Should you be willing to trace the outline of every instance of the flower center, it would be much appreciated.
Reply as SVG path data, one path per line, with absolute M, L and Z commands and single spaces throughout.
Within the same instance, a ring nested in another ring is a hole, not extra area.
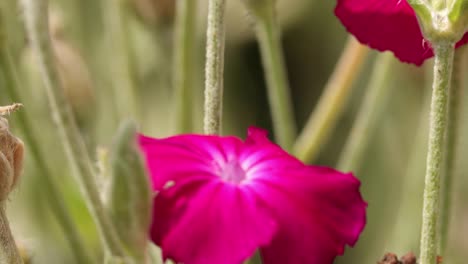
M 239 184 L 244 180 L 246 179 L 246 174 L 244 170 L 241 166 L 237 159 L 232 159 L 225 163 L 224 165 L 221 169 L 221 177 L 224 181 L 235 184 Z

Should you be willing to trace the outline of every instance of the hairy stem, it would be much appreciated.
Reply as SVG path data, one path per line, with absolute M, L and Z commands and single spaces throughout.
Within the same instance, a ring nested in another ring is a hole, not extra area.
M 205 96 L 204 119 L 204 133 L 209 134 L 218 134 L 221 132 L 222 110 L 223 88 L 224 58 L 225 34 L 225 23 L 224 19 L 225 13 L 225 0 L 209 0 L 208 13 L 208 22 L 207 35 L 206 54 L 205 77 Z
M 327 84 L 315 110 L 310 116 L 304 128 L 298 137 L 293 147 L 293 153 L 300 159 L 306 162 L 313 160 L 318 153 L 321 147 L 325 142 L 328 136 L 335 126 L 337 121 L 345 106 L 346 100 L 349 96 L 353 82 L 358 76 L 368 52 L 368 48 L 362 45 L 352 37 L 350 37 L 330 79 Z
M 102 240 L 107 251 L 111 254 L 117 256 L 124 256 L 124 250 L 119 240 L 114 226 L 104 208 L 94 181 L 95 175 L 91 159 L 88 155 L 83 139 L 79 133 L 75 120 L 71 112 L 70 107 L 64 96 L 64 92 L 61 86 L 54 60 L 53 51 L 51 46 L 47 23 L 48 19 L 48 0 L 21 0 L 25 21 L 26 31 L 34 53 L 38 62 L 48 99 L 51 113 L 59 134 L 61 141 L 86 203 L 97 226 Z
M 60 191 L 56 181 L 53 177 L 51 169 L 48 166 L 40 150 L 39 138 L 35 136 L 31 118 L 28 116 L 27 111 L 19 111 L 14 114 L 18 121 L 17 124 L 23 132 L 24 139 L 28 149 L 32 155 L 41 178 L 44 182 L 43 187 L 46 189 L 48 204 L 51 208 L 52 212 L 59 223 L 70 244 L 70 247 L 76 259 L 80 263 L 92 263 L 91 259 L 85 249 L 83 240 L 78 231 L 77 227 L 72 218 L 68 209 L 63 201 L 63 197 Z M 11 56 L 3 45 L 0 49 L 0 67 L 3 73 L 5 80 L 5 90 L 7 95 L 12 102 L 22 102 L 18 90 L 22 88 Z
M 440 224 L 440 233 L 441 235 L 439 247 L 439 254 L 443 255 L 445 251 L 446 247 L 450 221 L 452 189 L 453 187 L 453 180 L 456 172 L 457 154 L 457 145 L 459 137 L 459 133 L 461 124 L 460 116 L 462 109 L 462 100 L 464 64 L 464 56 L 463 56 L 465 48 L 462 47 L 458 49 L 454 58 L 454 63 L 451 83 L 449 93 L 448 122 L 446 136 L 446 142 L 444 162 L 443 181 L 441 193 L 442 195 L 442 202 Z
M 437 232 L 437 221 L 439 216 L 440 170 L 443 158 L 444 140 L 447 121 L 447 103 L 453 64 L 454 50 L 454 45 L 450 43 L 441 42 L 443 43 L 433 43 L 433 47 L 435 55 L 433 87 L 430 114 L 430 119 L 428 149 L 426 165 L 426 171 L 424 192 L 420 256 L 420 264 L 434 264 L 436 260 L 438 240 Z

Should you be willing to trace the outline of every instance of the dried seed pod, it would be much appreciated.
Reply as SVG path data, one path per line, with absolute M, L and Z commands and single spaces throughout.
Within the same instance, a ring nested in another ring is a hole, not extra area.
M 0 116 L 0 201 L 4 201 L 8 195 L 13 189 L 18 181 L 23 169 L 24 149 L 24 145 L 22 141 L 9 132 L 9 127 L 8 120 Z

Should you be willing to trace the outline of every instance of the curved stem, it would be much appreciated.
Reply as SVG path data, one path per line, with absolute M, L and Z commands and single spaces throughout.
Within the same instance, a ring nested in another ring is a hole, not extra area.
M 339 61 L 336 66 L 334 71 L 325 88 L 316 108 L 309 118 L 304 128 L 298 137 L 293 147 L 293 153 L 301 160 L 307 162 L 313 160 L 326 140 L 331 131 L 335 126 L 339 116 L 344 108 L 346 99 L 348 98 L 353 83 L 362 67 L 369 49 L 361 44 L 351 36 L 348 41 Z
M 274 1 L 264 1 L 265 3 L 260 4 L 256 2 L 248 5 L 255 17 L 256 29 L 256 33 L 260 48 L 265 75 L 266 77 L 269 102 L 272 115 L 273 124 L 276 140 L 285 150 L 291 150 L 297 131 L 293 108 L 285 65 L 284 61 L 280 36 L 280 30 L 276 20 L 275 12 Z
M 117 256 L 124 256 L 125 254 L 122 246 L 119 240 L 114 226 L 104 208 L 94 181 L 95 174 L 90 157 L 88 155 L 83 139 L 78 131 L 77 126 L 69 105 L 65 98 L 54 62 L 54 58 L 47 25 L 48 17 L 47 9 L 48 5 L 48 0 L 21 0 L 24 16 L 26 31 L 40 68 L 49 103 L 50 110 L 65 151 L 82 193 L 89 210 L 97 225 L 100 236 L 106 248 L 110 254 Z
M 6 214 L 5 209 L 5 205 L 3 201 L 0 205 L 0 263 L 18 264 L 22 264 L 23 262 L 21 258 L 15 243 L 9 224 Z
M 433 43 L 433 47 L 435 55 L 433 87 L 430 115 L 430 122 L 428 148 L 426 168 L 423 208 L 423 216 L 421 236 L 420 261 L 421 264 L 431 264 L 435 263 L 438 240 L 436 232 L 437 228 L 437 222 L 439 214 L 440 172 L 440 167 L 442 162 L 445 131 L 447 120 L 447 109 L 448 93 L 452 71 L 454 52 L 454 45 L 451 43 Z
M 206 54 L 205 77 L 205 95 L 204 128 L 204 133 L 209 134 L 219 134 L 221 130 L 222 112 L 223 83 L 224 61 L 225 31 L 225 23 L 224 19 L 225 11 L 225 0 L 209 0 L 208 13 L 208 22 L 207 35 Z
M 361 163 L 364 152 L 372 135 L 371 135 L 374 129 L 379 116 L 386 104 L 388 97 L 390 86 L 387 82 L 394 57 L 392 53 L 385 53 L 379 54 L 374 64 L 374 68 L 366 92 L 363 104 L 358 113 L 347 141 L 338 163 L 338 168 L 342 170 L 351 171 L 355 171 Z
M 80 263 L 92 263 L 91 259 L 84 247 L 84 243 L 70 214 L 68 209 L 63 201 L 63 197 L 49 167 L 48 167 L 43 155 L 41 154 L 39 140 L 34 133 L 32 122 L 26 111 L 17 111 L 14 116 L 18 119 L 17 125 L 21 128 L 27 147 L 31 153 L 41 178 L 44 182 L 43 186 L 46 190 L 48 203 L 52 210 L 52 212 L 59 223 L 70 244 L 70 247 L 76 259 Z M 18 102 L 22 101 L 18 91 L 21 87 L 19 79 L 11 56 L 2 44 L 0 52 L 0 68 L 3 72 L 5 80 L 5 90 L 11 101 Z
M 178 0 L 176 3 L 176 12 L 175 41 L 174 43 L 175 47 L 173 75 L 174 78 L 173 83 L 175 91 L 176 105 L 176 128 L 178 133 L 186 133 L 192 131 L 192 102 L 193 98 L 192 97 L 194 66 L 194 47 L 193 47 L 195 36 L 197 5 L 197 0 Z
M 454 58 L 454 63 L 451 83 L 449 93 L 448 122 L 446 136 L 446 142 L 444 162 L 443 181 L 441 193 L 442 195 L 442 201 L 440 231 L 441 234 L 439 248 L 439 254 L 442 255 L 445 253 L 449 229 L 451 208 L 451 200 L 453 181 L 456 172 L 457 154 L 457 145 L 459 137 L 459 132 L 461 124 L 460 116 L 462 109 L 461 99 L 462 99 L 463 86 L 464 60 L 465 48 L 463 47 L 458 49 Z

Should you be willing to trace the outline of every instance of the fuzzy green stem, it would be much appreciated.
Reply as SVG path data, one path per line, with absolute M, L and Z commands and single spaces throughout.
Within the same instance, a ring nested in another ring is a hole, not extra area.
M 93 218 L 97 225 L 99 233 L 107 251 L 111 254 L 117 256 L 124 256 L 124 250 L 119 240 L 114 226 L 104 208 L 94 181 L 95 175 L 91 159 L 88 155 L 83 139 L 79 133 L 75 120 L 71 112 L 70 107 L 64 96 L 64 91 L 61 86 L 56 68 L 47 25 L 48 19 L 48 0 L 21 0 L 24 16 L 26 31 L 33 51 L 37 59 L 48 98 L 50 110 L 61 140 L 63 146 L 84 198 Z
M 105 27 L 107 34 L 107 40 L 109 55 L 109 65 L 110 75 L 112 79 L 112 84 L 116 110 L 120 118 L 129 118 L 137 120 L 140 115 L 138 100 L 138 96 L 133 69 L 134 63 L 133 53 L 131 47 L 130 37 L 128 33 L 127 25 L 126 21 L 127 15 L 123 6 L 124 0 L 102 0 L 105 20 Z
M 442 191 L 441 189 L 442 201 L 440 224 L 440 233 L 439 254 L 444 255 L 446 247 L 450 221 L 451 203 L 453 180 L 456 172 L 457 156 L 457 145 L 459 137 L 459 133 L 461 124 L 460 120 L 460 116 L 462 109 L 461 98 L 462 100 L 464 64 L 464 53 L 465 48 L 463 47 L 458 49 L 454 58 L 454 65 L 449 93 L 448 122 L 447 126 L 444 165 Z
M 365 150 L 372 135 L 371 135 L 376 125 L 378 118 L 386 104 L 388 98 L 388 94 L 390 90 L 390 86 L 387 82 L 394 57 L 393 54 L 387 53 L 379 54 L 374 64 L 374 68 L 371 79 L 366 90 L 367 91 L 364 99 L 363 104 L 358 113 L 347 141 L 338 163 L 338 168 L 342 170 L 351 171 L 356 171 L 361 163 Z
M 173 83 L 175 91 L 176 105 L 176 128 L 178 133 L 183 133 L 192 132 L 192 111 L 192 101 L 194 69 L 194 43 L 196 28 L 197 0 L 178 0 L 176 3 L 176 12 L 175 41 L 174 43 L 175 47 L 173 75 L 174 78 Z
M 453 64 L 454 50 L 454 45 L 451 43 L 442 42 L 440 43 L 433 43 L 433 47 L 435 55 L 433 87 L 430 115 L 429 135 L 424 194 L 422 223 L 420 257 L 420 264 L 434 264 L 436 260 L 438 240 L 437 233 L 437 222 L 439 215 L 440 170 L 443 158 L 444 139 L 447 120 L 447 103 Z
M 293 154 L 303 161 L 308 162 L 315 158 L 331 131 L 335 126 L 337 121 L 345 106 L 346 100 L 349 96 L 353 82 L 359 76 L 359 72 L 364 62 L 369 49 L 361 44 L 352 37 L 350 37 L 335 69 L 325 88 L 316 108 L 309 118 L 304 128 L 298 137 L 293 147 Z
M 51 169 L 48 167 L 43 155 L 41 153 L 39 145 L 39 139 L 35 136 L 31 118 L 28 116 L 27 111 L 17 111 L 14 116 L 18 121 L 16 124 L 21 128 L 28 149 L 32 155 L 41 178 L 44 182 L 43 186 L 46 190 L 48 200 L 48 204 L 51 208 L 52 212 L 59 223 L 70 244 L 70 247 L 76 259 L 79 263 L 92 263 L 91 259 L 84 247 L 84 243 L 72 218 L 64 202 L 57 183 L 53 178 Z M 22 87 L 15 68 L 13 60 L 7 50 L 3 42 L 0 52 L 0 68 L 3 73 L 5 81 L 5 91 L 7 95 L 12 102 L 22 102 L 18 90 Z
M 276 20 L 275 9 L 274 5 L 275 1 L 267 1 L 259 8 L 252 7 L 252 13 L 255 17 L 256 29 L 256 33 L 260 48 L 263 65 L 267 83 L 267 87 L 270 109 L 272 116 L 274 130 L 277 143 L 287 150 L 291 149 L 295 139 L 297 131 L 293 108 L 282 49 L 280 34 L 280 30 Z
M 209 134 L 218 134 L 221 132 L 222 110 L 223 86 L 224 60 L 225 32 L 225 0 L 209 0 L 208 13 L 208 20 L 206 52 L 205 79 L 205 95 L 204 118 L 204 133 Z
M 5 205 L 3 201 L 0 205 L 0 263 L 17 264 L 22 264 L 23 262 L 21 258 L 15 243 L 9 224 L 6 214 L 5 209 Z

